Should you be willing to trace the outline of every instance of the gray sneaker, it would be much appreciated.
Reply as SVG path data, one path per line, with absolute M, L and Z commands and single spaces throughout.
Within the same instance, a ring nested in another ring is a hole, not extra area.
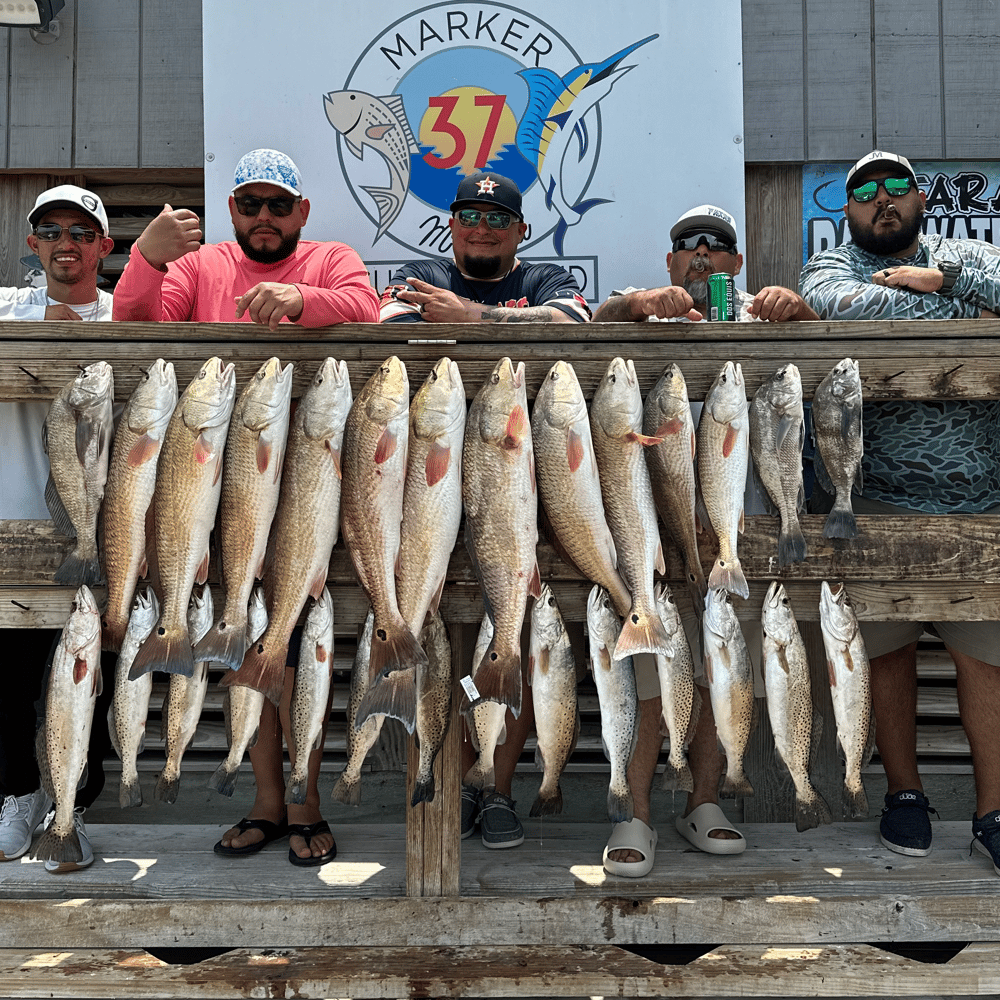
M 0 818 L 0 861 L 13 860 L 23 855 L 31 845 L 33 834 L 51 805 L 51 801 L 45 792 L 40 788 L 35 791 L 21 796 L 8 796 L 4 798 Z
M 523 828 L 514 810 L 515 800 L 497 791 L 484 791 L 481 798 L 480 817 L 480 825 L 482 842 L 486 848 L 500 849 L 514 847 L 523 843 L 524 837 Z
M 84 869 L 93 863 L 94 856 L 83 820 L 85 810 L 82 806 L 74 809 L 74 825 L 80 844 L 82 852 L 82 858 L 78 861 L 58 861 L 51 859 L 45 861 L 44 866 L 46 871 L 52 873 L 65 873 Z M 54 812 L 50 814 L 46 829 L 54 818 Z
M 475 826 L 479 819 L 480 799 L 480 789 L 475 787 L 463 784 L 461 791 L 461 839 L 466 839 L 472 836 Z

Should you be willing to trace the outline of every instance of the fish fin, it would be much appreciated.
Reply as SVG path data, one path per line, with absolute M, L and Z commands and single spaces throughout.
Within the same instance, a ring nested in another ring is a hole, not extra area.
M 407 142 L 409 152 L 420 154 L 420 149 L 412 133 L 406 113 L 402 95 L 397 93 L 381 97 L 382 102 L 391 110 Z
M 780 533 L 778 541 L 778 562 L 781 566 L 804 561 L 806 557 L 807 550 L 806 541 L 797 523 L 786 532 Z
M 851 509 L 839 510 L 835 507 L 829 513 L 824 524 L 823 534 L 825 538 L 843 538 L 847 539 L 856 538 L 858 533 L 856 517 Z
M 607 803 L 608 819 L 614 824 L 631 821 L 634 817 L 634 807 L 632 791 L 626 783 L 626 790 L 622 792 L 617 792 L 609 788 Z
M 795 794 L 795 816 L 796 830 L 800 832 L 833 822 L 831 811 L 828 804 L 813 785 L 811 781 L 807 781 L 806 793 L 802 796 Z
M 563 252 L 565 235 L 568 230 L 568 224 L 561 216 L 553 234 L 553 246 L 558 256 L 564 256 Z
M 397 445 L 397 438 L 395 433 L 388 425 L 380 437 L 374 453 L 374 460 L 375 464 L 380 465 L 386 461 L 395 453 Z
M 434 486 L 443 478 L 448 471 L 451 453 L 451 446 L 444 446 L 435 442 L 429 449 L 425 464 L 425 479 L 427 486 Z
M 139 437 L 130 449 L 127 459 L 127 466 L 136 468 L 157 457 L 161 443 L 159 439 L 153 438 L 147 433 Z
M 638 610 L 634 604 L 625 619 L 614 650 L 614 659 L 621 659 L 639 653 L 646 653 L 668 655 L 670 640 L 658 614 Z
M 179 778 L 172 778 L 164 777 L 162 771 L 158 776 L 154 791 L 154 797 L 156 801 L 162 802 L 168 804 L 172 804 L 176 802 L 179 789 Z
M 331 795 L 334 801 L 337 801 L 347 805 L 356 807 L 360 805 L 361 797 L 361 784 L 360 779 L 356 781 L 348 781 L 342 772 L 333 787 Z
M 745 534 L 745 511 L 741 508 L 739 515 L 737 526 L 738 534 Z
M 657 428 L 654 435 L 661 440 L 678 433 L 684 428 L 684 422 L 677 417 L 674 417 L 661 423 Z
M 750 796 L 754 794 L 754 790 L 741 764 L 732 777 L 728 772 L 723 777 L 719 792 L 720 798 L 733 798 Z
M 656 436 L 642 434 L 638 432 L 629 432 L 625 437 L 626 441 L 639 444 L 645 447 L 650 447 L 662 443 L 663 438 Z
M 132 664 L 129 674 L 130 680 L 134 680 L 154 670 L 191 677 L 195 666 L 189 634 L 186 628 L 169 635 L 163 627 L 158 625 L 140 646 Z
M 343 478 L 342 469 L 341 449 L 333 446 L 328 440 L 326 446 L 330 453 L 334 466 L 337 477 L 340 481 Z
M 433 772 L 424 780 L 419 780 L 415 781 L 414 788 L 411 800 L 411 807 L 415 807 L 421 802 L 428 802 L 433 801 L 435 794 L 435 781 Z
M 662 541 L 657 544 L 656 558 L 655 556 L 654 569 L 663 577 L 666 573 L 666 568 L 662 545 Z
M 739 431 L 731 425 L 727 425 L 722 447 L 722 454 L 723 458 L 729 458 L 739 439 Z
M 867 817 L 869 810 L 867 798 L 863 782 L 859 779 L 856 786 L 845 783 L 843 787 L 843 807 L 846 815 L 850 818 L 858 818 Z
M 60 837 L 50 828 L 44 833 L 31 854 L 32 859 L 62 862 L 78 862 L 83 860 L 83 852 L 75 825 L 65 837 Z
M 77 588 L 85 584 L 89 586 L 95 585 L 101 582 L 103 578 L 101 568 L 97 557 L 91 558 L 83 558 L 74 550 L 67 557 L 55 573 L 53 578 L 55 582 L 61 585 Z
M 256 460 L 256 465 L 258 473 L 262 474 L 267 471 L 272 458 L 273 448 L 273 444 L 262 435 L 258 437 L 256 452 L 255 454 Z
M 727 564 L 717 559 L 708 579 L 708 586 L 713 589 L 722 588 L 745 599 L 749 599 L 749 588 L 739 559 L 735 559 Z
M 46 484 L 44 495 L 45 502 L 51 518 L 58 532 L 69 538 L 76 538 L 76 529 L 73 524 L 59 494 L 53 477 L 50 472 Z
M 567 456 L 570 472 L 576 472 L 582 462 L 585 453 L 582 442 L 582 436 L 578 432 L 571 428 L 568 433 L 567 438 Z
M 580 202 L 570 208 L 582 218 L 584 214 L 600 204 L 610 203 L 610 199 L 600 199 L 596 198 Z
M 121 809 L 137 807 L 143 805 L 143 799 L 141 785 L 138 780 L 127 782 L 123 776 L 120 780 L 119 791 L 119 804 Z
M 193 447 L 193 457 L 198 464 L 206 464 L 215 457 L 215 453 L 204 433 L 200 433 L 195 440 Z
M 664 771 L 661 786 L 664 790 L 693 792 L 693 777 L 690 767 L 686 762 L 679 767 L 674 765 L 668 758 L 664 766 Z
M 383 236 L 398 215 L 403 203 L 399 194 L 391 188 L 361 186 L 363 190 L 373 198 L 379 213 L 379 224 L 378 229 L 372 241 L 373 243 Z
M 869 716 L 868 737 L 863 752 L 861 766 L 864 767 L 868 766 L 873 755 L 875 747 L 875 739 L 876 719 L 872 705 L 869 702 Z
M 506 450 L 513 450 L 519 447 L 529 435 L 529 423 L 524 408 L 517 404 L 510 412 L 505 430 L 505 436 L 500 446 Z
M 353 154 L 353 155 L 359 159 L 363 159 L 363 147 L 354 143 L 348 139 L 342 133 L 341 137 L 347 147 Z
M 519 717 L 521 710 L 522 685 L 520 656 L 519 649 L 502 655 L 495 650 L 495 638 L 480 663 L 475 675 L 475 683 L 480 696 L 474 704 L 490 701 L 509 706 L 511 712 L 515 719 Z
M 247 650 L 238 670 L 234 669 L 225 672 L 219 682 L 219 687 L 245 686 L 261 692 L 276 705 L 279 703 L 284 685 L 285 671 L 288 649 L 287 642 L 283 644 L 266 645 L 261 638 Z
M 383 715 L 395 718 L 402 722 L 408 733 L 413 733 L 415 726 L 416 702 L 415 669 L 400 669 L 371 680 L 369 689 L 361 700 L 356 711 L 354 724 L 356 729 L 360 728 L 369 717 L 375 715 Z
M 247 643 L 247 632 L 246 625 L 229 627 L 223 617 L 193 648 L 193 657 L 198 662 L 209 661 L 224 665 L 233 670 L 239 670 L 245 655 Z
M 541 585 L 539 569 L 536 561 L 535 563 L 532 572 L 528 587 L 528 593 L 536 599 L 541 597 Z
M 207 787 L 214 790 L 227 797 L 232 797 L 234 792 L 239 772 L 239 766 L 232 770 L 228 770 L 223 762 L 208 779 Z
M 379 682 L 379 678 L 397 672 L 409 670 L 427 665 L 427 657 L 417 639 L 401 618 L 397 624 L 387 627 L 376 620 L 372 632 L 372 645 L 369 658 L 369 678 L 372 686 Z
M 91 420 L 83 418 L 76 420 L 75 427 L 75 449 L 77 458 L 81 465 L 85 465 L 86 461 L 87 450 L 95 434 L 99 432 L 98 424 Z
M 530 817 L 537 817 L 549 815 L 558 815 L 562 813 L 563 809 L 563 798 L 561 787 L 557 784 L 555 791 L 552 795 L 544 797 L 539 793 L 531 807 L 529 814 Z
M 383 123 L 370 126 L 365 130 L 365 136 L 374 141 L 380 141 L 389 132 L 396 128 L 396 123 Z
M 202 560 L 196 570 L 195 577 L 195 584 L 202 585 L 206 583 L 208 579 L 210 564 L 210 550 L 206 550 Z

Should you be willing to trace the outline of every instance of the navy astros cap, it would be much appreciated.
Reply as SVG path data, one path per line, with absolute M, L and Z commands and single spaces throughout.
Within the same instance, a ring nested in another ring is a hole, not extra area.
M 519 220 L 523 221 L 521 194 L 516 184 L 508 178 L 495 172 L 485 172 L 479 171 L 468 176 L 460 182 L 455 199 L 449 207 L 452 212 L 471 203 L 492 203 L 515 214 Z

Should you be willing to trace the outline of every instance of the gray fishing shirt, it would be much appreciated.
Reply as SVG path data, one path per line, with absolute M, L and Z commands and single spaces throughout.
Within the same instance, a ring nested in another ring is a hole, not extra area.
M 1000 450 L 997 443 L 1000 432 L 1000 401 L 961 400 L 947 401 L 891 400 L 863 405 L 864 496 L 929 513 L 978 513 L 1000 504 Z M 812 256 L 800 275 L 799 290 L 806 302 L 825 320 L 856 320 L 976 318 L 984 308 L 1000 314 L 1000 248 L 979 240 L 920 235 L 918 253 L 906 258 L 877 256 L 850 242 Z M 898 266 L 932 267 L 946 261 L 963 263 L 962 271 L 949 295 L 916 292 L 872 284 L 874 272 Z M 816 469 L 822 483 L 825 471 Z

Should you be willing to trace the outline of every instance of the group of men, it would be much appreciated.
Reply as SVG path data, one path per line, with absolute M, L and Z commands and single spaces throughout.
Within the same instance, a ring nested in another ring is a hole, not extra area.
M 236 241 L 204 245 L 197 214 L 167 205 L 138 238 L 112 299 L 97 288 L 98 263 L 112 250 L 105 208 L 94 194 L 68 184 L 42 193 L 29 216 L 28 244 L 40 257 L 47 289 L 0 289 L 0 318 L 243 321 L 278 329 L 279 323 L 316 327 L 343 322 L 545 322 L 698 321 L 707 315 L 708 276 L 741 273 L 736 219 L 718 206 L 698 205 L 671 227 L 667 286 L 616 291 L 592 315 L 578 283 L 564 267 L 520 261 L 516 253 L 528 230 L 516 184 L 492 170 L 463 178 L 450 208 L 453 260 L 415 261 L 396 270 L 379 301 L 357 252 L 341 243 L 303 241 L 300 233 L 310 213 L 298 169 L 287 155 L 273 150 L 254 150 L 239 161 L 228 203 Z M 922 235 L 925 196 L 907 159 L 876 150 L 859 160 L 847 174 L 844 207 L 852 242 L 815 255 L 803 269 L 799 291 L 772 285 L 752 295 L 738 290 L 738 319 L 745 321 L 1000 316 L 1000 250 L 983 242 Z M 976 792 L 972 839 L 1000 872 L 1000 764 L 989 743 L 1000 722 L 1000 688 L 991 673 L 1000 663 L 1000 623 L 863 623 L 871 664 L 877 742 L 889 783 L 879 833 L 884 845 L 903 854 L 926 855 L 931 846 L 930 805 L 923 791 L 916 760 L 916 644 L 925 626 L 938 632 L 956 663 L 960 712 L 972 753 Z M 865 494 L 854 502 L 858 512 L 993 513 L 1000 511 L 996 442 L 1000 402 L 896 402 L 865 405 Z M 336 854 L 335 838 L 320 813 L 317 780 L 321 749 L 311 753 L 308 801 L 285 807 L 281 741 L 288 730 L 287 697 L 277 709 L 266 700 L 258 743 L 251 753 L 257 795 L 248 816 L 224 834 L 214 849 L 222 855 L 252 854 L 274 840 L 290 837 L 289 861 L 320 865 Z M 49 633 L 8 629 L 21 664 L 15 696 L 0 701 L 0 861 L 25 854 L 50 802 L 40 786 L 32 747 Z M 613 826 L 603 861 L 611 873 L 639 878 L 653 867 L 657 837 L 650 810 L 650 789 L 662 744 L 659 692 L 651 656 L 636 662 L 642 728 L 629 771 L 635 819 Z M 712 854 L 740 854 L 747 842 L 717 804 L 723 762 L 707 692 L 702 693 L 703 710 L 688 751 L 695 784 L 675 827 L 693 846 Z M 533 721 L 528 696 L 518 720 L 507 714 L 507 741 L 497 751 L 495 786 L 483 791 L 462 787 L 462 836 L 472 836 L 478 823 L 485 846 L 506 849 L 524 841 L 511 790 L 514 771 Z M 18 476 L 0 475 L 0 517 L 44 517 L 45 461 L 38 455 L 39 404 L 3 404 L 0 459 L 18 469 Z M 54 871 L 85 867 L 93 858 L 83 827 L 82 813 L 100 791 L 99 783 L 77 793 L 77 824 L 86 853 L 82 863 L 45 866 Z M 816 509 L 825 501 L 817 488 Z

